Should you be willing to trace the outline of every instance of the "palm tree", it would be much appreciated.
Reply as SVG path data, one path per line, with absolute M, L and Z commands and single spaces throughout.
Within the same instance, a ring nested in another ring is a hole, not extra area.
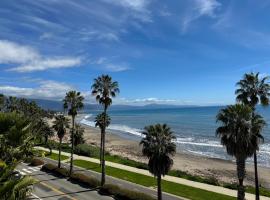
M 238 88 L 235 92 L 236 96 L 237 94 L 236 100 L 250 106 L 252 109 L 254 114 L 256 107 L 256 106 L 259 102 L 262 106 L 268 106 L 269 104 L 270 92 L 270 86 L 268 82 L 267 84 L 267 80 L 269 80 L 268 76 L 261 78 L 259 73 L 252 73 L 248 74 L 245 74 L 242 80 L 240 80 L 237 84 Z M 259 200 L 259 183 L 258 179 L 257 162 L 257 154 L 255 150 L 254 157 L 254 166 L 255 176 L 256 196 L 256 200 Z M 258 149 L 256 150 L 259 150 L 259 146 Z
M 31 194 L 32 188 L 31 186 L 36 183 L 36 180 L 29 176 L 23 176 L 19 178 L 15 177 L 13 174 L 14 170 L 18 163 L 13 162 L 12 164 L 8 165 L 4 165 L 4 166 L 0 171 L 0 195 L 1 199 L 10 200 L 24 200 L 28 199 L 29 195 Z
M 110 119 L 109 115 L 103 112 L 103 113 L 97 115 L 95 119 L 95 126 L 100 128 L 101 132 L 105 134 L 105 132 L 106 126 L 107 128 L 110 124 L 111 119 Z M 102 168 L 102 173 L 101 184 L 104 185 L 105 183 L 105 158 L 104 160 L 105 156 L 105 142 L 106 141 L 102 142 L 102 150 L 104 150 L 100 153 L 102 153 L 102 157 L 103 161 Z M 105 139 L 105 135 L 104 136 L 104 141 Z
M 84 129 L 80 124 L 76 123 L 75 124 L 74 139 L 74 146 L 76 147 L 77 145 L 85 143 L 84 136 L 83 138 L 84 133 Z
M 69 128 L 69 120 L 63 115 L 58 115 L 55 117 L 55 121 L 53 123 L 53 128 L 57 133 L 57 135 L 59 139 L 59 147 L 58 164 L 58 168 L 62 167 L 61 166 L 61 154 L 62 140 L 64 136 L 66 133 L 66 128 Z
M 158 193 L 158 200 L 162 200 L 161 180 L 161 176 L 165 176 L 169 171 L 173 164 L 173 161 L 171 157 L 175 154 L 176 150 L 176 146 L 174 142 L 175 138 L 170 128 L 165 124 L 155 124 L 157 125 L 152 125 L 145 127 L 143 133 L 142 133 L 145 137 L 141 140 L 140 145 L 143 145 L 142 151 L 143 155 L 148 157 L 149 161 L 148 162 L 149 171 L 157 178 Z
M 83 104 L 84 97 L 82 96 L 81 96 L 80 92 L 73 91 L 69 91 L 66 95 L 63 101 L 64 103 L 64 108 L 67 109 L 68 109 L 68 114 L 71 115 L 72 119 L 72 123 L 71 138 L 71 151 L 70 170 L 70 175 L 72 174 L 73 168 L 73 162 L 74 144 L 74 134 L 75 122 L 75 118 L 78 112 L 78 111 L 82 109 L 84 105 Z
M 116 96 L 120 91 L 119 89 L 118 82 L 112 80 L 112 78 L 108 75 L 102 75 L 95 79 L 93 84 L 91 87 L 92 91 L 92 95 L 96 97 L 97 102 L 99 102 L 99 104 L 103 105 L 104 111 L 104 117 L 107 116 L 107 111 L 108 107 L 112 104 L 112 98 Z M 100 162 L 102 166 L 102 179 L 101 184 L 103 185 L 105 182 L 105 160 L 103 156 L 104 155 L 105 139 L 106 126 L 104 126 L 104 130 L 103 128 L 101 133 L 100 152 Z M 106 121 L 106 119 L 103 120 Z
M 261 134 L 262 129 L 265 125 L 265 122 L 261 116 L 256 114 L 253 114 L 253 110 L 248 106 L 243 104 L 235 104 L 237 105 L 232 105 L 220 110 L 217 116 L 217 120 L 220 124 L 220 127 L 217 128 L 216 133 L 221 139 L 221 144 L 225 146 L 228 154 L 236 158 L 237 169 L 237 173 L 239 182 L 238 191 L 238 200 L 244 200 L 245 196 L 245 189 L 243 183 L 245 176 L 245 163 L 247 158 L 252 156 L 258 148 L 260 140 L 263 138 Z

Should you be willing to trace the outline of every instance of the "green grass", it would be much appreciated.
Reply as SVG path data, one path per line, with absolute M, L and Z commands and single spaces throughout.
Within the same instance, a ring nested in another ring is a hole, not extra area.
M 236 198 L 220 194 L 199 189 L 184 185 L 171 182 L 167 181 L 162 181 L 162 187 L 164 192 L 166 192 L 179 196 L 195 200 L 208 200 L 210 196 L 212 198 L 210 199 L 221 200 L 235 200 Z M 106 174 L 110 176 L 114 177 L 138 184 L 148 187 L 156 187 L 156 181 L 154 177 L 150 177 L 145 175 L 135 173 L 120 169 L 115 168 L 108 166 L 106 166 Z M 88 161 L 80 160 L 76 160 L 75 159 L 74 164 L 83 168 L 98 172 L 100 173 L 101 171 L 99 164 L 90 162 Z
M 54 153 L 49 154 L 49 152 L 45 154 L 47 155 L 45 157 L 55 160 L 58 160 L 58 154 Z M 68 159 L 70 157 L 63 155 L 61 155 L 60 158 L 61 161 L 64 160 Z

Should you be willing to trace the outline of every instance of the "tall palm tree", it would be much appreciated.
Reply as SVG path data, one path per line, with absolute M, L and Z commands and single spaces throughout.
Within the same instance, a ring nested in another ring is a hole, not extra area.
M 110 124 L 111 119 L 110 119 L 109 115 L 103 112 L 103 113 L 97 115 L 95 119 L 95 126 L 100 128 L 101 132 L 101 133 L 105 133 L 106 126 L 107 128 Z M 104 185 L 105 183 L 105 158 L 104 160 L 105 156 L 105 142 L 106 141 L 102 142 L 102 149 L 103 151 L 101 152 L 102 154 L 102 171 L 101 184 Z M 104 136 L 104 141 L 105 139 L 105 134 Z
M 95 79 L 93 84 L 91 87 L 92 91 L 92 95 L 96 97 L 97 102 L 103 106 L 104 110 L 104 117 L 107 116 L 107 111 L 108 107 L 112 104 L 112 98 L 114 97 L 120 92 L 118 83 L 117 81 L 113 81 L 111 77 L 108 75 L 102 75 Z M 104 154 L 105 148 L 104 150 L 105 144 L 105 138 L 106 126 L 104 126 L 104 130 L 103 128 L 101 133 L 100 152 L 100 162 L 102 166 L 102 179 L 101 184 L 103 185 L 105 182 L 105 163 Z M 106 121 L 105 118 L 104 121 Z
M 72 91 L 68 91 L 70 92 L 67 92 L 65 97 L 63 101 L 64 103 L 64 108 L 67 109 L 68 109 L 68 114 L 71 115 L 72 119 L 72 123 L 71 138 L 71 151 L 70 170 L 70 175 L 72 174 L 73 170 L 73 162 L 74 144 L 74 134 L 75 122 L 75 118 L 78 112 L 78 111 L 82 109 L 84 105 L 83 102 L 84 98 L 85 97 L 81 96 L 80 92 Z
M 268 82 L 269 78 L 270 77 L 266 76 L 261 78 L 259 73 L 251 73 L 249 74 L 245 74 L 242 80 L 240 80 L 237 84 L 238 88 L 235 92 L 236 96 L 237 94 L 236 100 L 250 106 L 252 109 L 254 114 L 256 107 L 256 106 L 259 102 L 262 106 L 268 106 L 269 104 L 270 92 L 270 86 Z M 254 164 L 255 178 L 256 196 L 256 200 L 259 200 L 259 183 L 258 179 L 257 162 L 257 153 L 255 150 L 254 157 Z M 256 150 L 259 150 L 259 146 L 258 149 Z
M 85 143 L 84 136 L 84 129 L 80 124 L 76 123 L 75 124 L 74 139 L 74 146 L 76 147 L 77 145 Z
M 148 162 L 149 170 L 157 179 L 158 193 L 157 191 L 158 196 L 158 200 L 162 200 L 161 177 L 167 174 L 172 166 L 173 165 L 173 161 L 171 157 L 175 154 L 176 150 L 176 144 L 172 141 L 176 138 L 170 128 L 165 124 L 155 124 L 157 125 L 152 125 L 145 127 L 143 133 L 142 133 L 145 137 L 141 140 L 140 144 L 143 145 L 142 151 L 143 155 L 148 157 L 149 161 Z
M 61 154 L 62 140 L 64 136 L 66 133 L 66 128 L 69 128 L 69 120 L 63 115 L 58 115 L 55 117 L 55 121 L 53 123 L 53 128 L 57 133 L 57 135 L 59 139 L 59 147 L 58 164 L 58 168 L 62 167 L 61 166 Z
M 245 163 L 247 158 L 252 156 L 257 149 L 259 145 L 259 141 L 263 138 L 261 134 L 262 129 L 265 125 L 265 122 L 261 116 L 254 113 L 250 107 L 246 105 L 242 104 L 235 104 L 237 105 L 232 105 L 220 110 L 217 116 L 217 120 L 220 124 L 220 127 L 217 128 L 216 133 L 221 139 L 221 144 L 225 146 L 228 154 L 235 157 L 237 166 L 237 173 L 239 182 L 238 191 L 238 200 L 245 200 L 245 189 L 243 183 L 245 176 Z

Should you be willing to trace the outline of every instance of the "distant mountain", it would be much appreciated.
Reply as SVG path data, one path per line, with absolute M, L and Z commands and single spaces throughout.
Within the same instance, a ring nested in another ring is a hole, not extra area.
M 160 104 L 149 104 L 147 105 L 142 106 L 124 105 L 113 105 L 109 108 L 112 110 L 130 110 L 149 109 L 157 109 L 176 108 L 194 107 L 198 107 L 194 105 L 178 105 Z M 34 101 L 38 104 L 38 105 L 44 109 L 47 109 L 57 111 L 63 111 L 63 103 L 60 101 L 49 100 L 41 99 L 28 99 Z M 84 111 L 95 110 L 99 110 L 103 108 L 100 105 L 96 104 L 85 104 Z

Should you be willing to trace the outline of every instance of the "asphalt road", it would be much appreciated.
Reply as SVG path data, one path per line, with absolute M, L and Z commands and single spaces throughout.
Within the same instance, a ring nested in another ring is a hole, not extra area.
M 26 164 L 22 164 L 17 167 L 17 169 L 24 174 L 30 175 L 39 181 L 34 187 L 33 196 L 29 199 L 38 199 L 69 200 L 104 200 L 112 200 L 113 198 L 106 196 L 99 195 L 96 190 L 86 188 L 78 184 L 71 183 L 65 178 L 60 178 L 52 174 L 40 171 L 40 167 L 31 167 Z M 108 176 L 106 176 L 106 183 L 111 183 L 120 186 L 120 187 L 134 191 L 138 191 L 152 196 L 157 198 L 155 189 L 149 188 L 136 184 L 123 180 Z M 79 167 L 74 166 L 74 170 L 96 178 L 100 180 L 100 173 L 83 169 Z M 163 193 L 163 200 L 184 200 L 183 198 L 177 197 L 169 194 Z M 57 161 L 45 158 L 45 162 L 57 164 Z M 62 167 L 68 168 L 69 166 L 68 164 L 62 163 Z
M 27 165 L 23 163 L 17 167 L 17 170 L 21 172 L 24 175 L 29 175 L 37 180 L 37 184 L 35 184 L 33 190 L 32 195 L 29 199 L 34 200 L 32 199 L 57 200 L 112 200 L 113 198 L 106 196 L 102 196 L 98 194 L 96 190 L 86 188 L 77 184 L 73 184 L 64 178 L 60 178 L 48 173 L 40 171 L 40 167 L 32 167 Z

